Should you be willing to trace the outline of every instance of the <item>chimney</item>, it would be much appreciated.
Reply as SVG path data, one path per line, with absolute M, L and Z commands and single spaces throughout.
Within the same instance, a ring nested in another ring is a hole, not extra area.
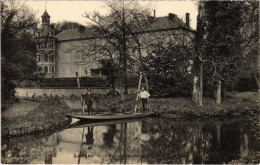
M 156 10 L 154 10 L 154 19 L 156 16 Z
M 189 28 L 190 26 L 190 20 L 189 19 L 190 13 L 186 13 L 186 24 Z
M 177 16 L 175 14 L 171 13 L 168 14 L 168 19 L 172 21 L 174 21 L 174 18 Z

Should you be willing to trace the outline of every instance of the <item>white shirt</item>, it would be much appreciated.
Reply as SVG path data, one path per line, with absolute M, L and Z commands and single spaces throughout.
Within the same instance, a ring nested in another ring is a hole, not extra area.
M 142 98 L 149 98 L 150 94 L 146 91 L 142 91 L 139 93 L 139 97 Z

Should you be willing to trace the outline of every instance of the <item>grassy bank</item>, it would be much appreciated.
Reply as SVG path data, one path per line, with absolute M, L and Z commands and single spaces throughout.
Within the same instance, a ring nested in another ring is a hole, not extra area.
M 7 109 L 6 111 L 2 112 L 2 127 L 1 125 L 2 131 L 2 136 L 13 136 L 25 134 L 29 134 L 39 132 L 50 130 L 63 126 L 67 123 L 65 115 L 67 113 L 71 111 L 64 101 L 57 99 L 47 99 L 39 102 L 36 108 L 30 109 L 30 106 L 26 105 L 20 107 L 20 111 L 11 110 Z M 27 102 L 31 105 L 33 103 Z
M 259 104 L 256 98 L 258 97 L 257 93 L 253 93 L 250 95 L 247 94 L 247 97 L 243 97 L 242 94 L 239 94 L 239 97 L 235 95 L 229 97 L 222 101 L 222 104 L 218 105 L 216 104 L 214 99 L 210 98 L 204 98 L 203 102 L 203 106 L 201 107 L 192 102 L 190 98 L 181 97 L 173 98 L 150 98 L 149 100 L 148 107 L 149 111 L 150 111 L 163 116 L 210 116 L 208 117 L 227 115 L 234 115 L 249 114 L 254 113 L 259 111 Z M 101 109 L 104 107 L 108 107 L 108 109 L 115 111 L 132 111 L 134 110 L 136 95 L 132 94 L 130 95 L 125 95 L 124 97 L 120 96 L 112 97 L 104 96 L 99 98 L 95 100 L 97 105 Z M 141 103 L 139 100 L 138 105 L 138 111 L 141 111 Z

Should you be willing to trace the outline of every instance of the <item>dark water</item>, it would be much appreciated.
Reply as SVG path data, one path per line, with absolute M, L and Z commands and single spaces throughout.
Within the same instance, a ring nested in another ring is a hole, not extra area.
M 249 152 L 252 148 L 250 144 L 251 136 L 247 130 L 247 119 L 241 119 L 210 120 L 202 119 L 184 119 L 168 120 L 157 118 L 146 118 L 146 119 L 131 121 L 120 121 L 109 123 L 86 124 L 77 128 L 70 128 L 48 135 L 39 135 L 18 137 L 16 138 L 2 139 L 2 163 L 22 163 L 31 164 L 29 163 L 63 164 L 67 163 L 72 164 L 92 164 L 97 163 L 114 164 L 125 163 L 129 164 L 134 163 L 150 164 L 155 163 L 172 163 L 176 164 L 183 163 L 225 163 L 245 157 L 247 157 Z

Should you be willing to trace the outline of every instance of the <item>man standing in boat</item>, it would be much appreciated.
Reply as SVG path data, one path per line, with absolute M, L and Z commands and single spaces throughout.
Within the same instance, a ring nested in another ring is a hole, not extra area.
M 89 87 L 87 90 L 87 93 L 84 95 L 83 96 L 85 103 L 84 107 L 85 106 L 87 106 L 88 114 L 90 114 L 88 115 L 93 114 L 93 107 L 92 109 L 93 103 L 93 95 L 91 94 L 91 90 Z
M 147 105 L 148 99 L 150 95 L 144 88 L 143 86 L 140 93 L 139 94 L 139 98 L 140 96 L 142 103 L 143 111 L 144 113 L 147 109 Z

